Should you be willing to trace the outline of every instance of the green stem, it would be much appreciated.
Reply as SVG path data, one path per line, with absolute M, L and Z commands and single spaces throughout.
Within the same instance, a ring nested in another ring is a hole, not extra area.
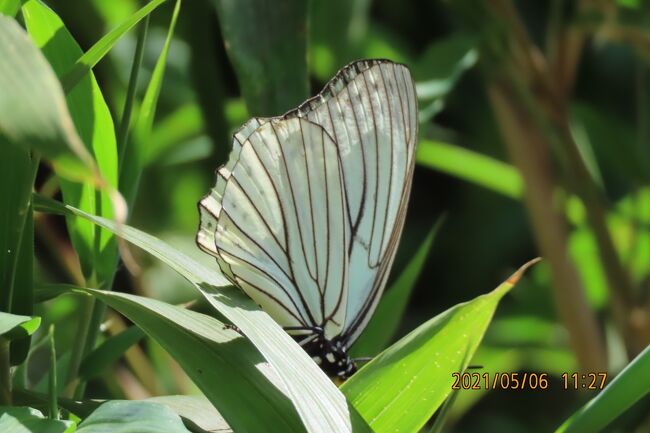
M 48 337 L 50 348 L 50 363 L 49 386 L 49 418 L 57 420 L 59 419 L 57 388 L 57 365 L 54 335 L 54 325 L 51 325 L 48 332 Z
M 121 169 L 123 165 L 123 160 L 127 144 L 133 106 L 137 85 L 138 77 L 143 58 L 144 47 L 148 30 L 149 20 L 149 14 L 139 28 L 138 38 L 128 84 L 126 99 L 117 135 L 117 143 L 118 147 L 119 163 L 118 167 Z
M 75 339 L 75 346 L 72 351 L 71 354 L 66 382 L 66 387 L 64 392 L 64 396 L 71 398 L 75 395 L 75 390 L 77 387 L 79 369 L 84 356 L 87 351 L 86 348 L 87 338 L 91 324 L 91 320 L 95 303 L 95 298 L 91 296 L 84 296 L 80 310 L 81 314 Z M 97 287 L 94 276 L 89 283 L 89 287 Z
M 0 336 L 0 406 L 8 406 L 12 405 L 10 366 L 10 341 Z

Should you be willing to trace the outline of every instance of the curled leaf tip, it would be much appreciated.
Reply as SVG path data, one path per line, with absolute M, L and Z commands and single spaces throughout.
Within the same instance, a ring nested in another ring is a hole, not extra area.
M 523 265 L 506 280 L 506 283 L 514 286 L 528 269 L 535 264 L 542 260 L 541 256 L 536 258 L 529 261 Z

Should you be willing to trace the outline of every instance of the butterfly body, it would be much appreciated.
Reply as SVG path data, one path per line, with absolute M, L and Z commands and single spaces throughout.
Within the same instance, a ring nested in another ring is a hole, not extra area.
M 322 92 L 282 116 L 271 118 L 253 118 L 235 133 L 229 161 L 217 171 L 216 187 L 198 204 L 202 220 L 196 241 L 202 249 L 215 257 L 223 273 L 250 296 L 297 340 L 328 375 L 346 378 L 357 369 L 347 354 L 348 348 L 362 331 L 375 308 L 385 285 L 402 229 L 411 182 L 417 133 L 417 107 L 413 82 L 406 67 L 386 60 L 362 60 L 346 66 L 327 84 Z

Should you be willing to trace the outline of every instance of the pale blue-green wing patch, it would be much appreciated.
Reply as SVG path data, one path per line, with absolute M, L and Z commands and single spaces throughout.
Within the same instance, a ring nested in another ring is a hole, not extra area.
M 217 257 L 222 268 L 227 267 L 233 280 L 283 326 L 323 326 L 327 334 L 334 336 L 341 333 L 345 318 L 347 282 L 347 248 L 349 237 L 342 172 L 337 147 L 322 127 L 303 119 L 272 119 L 258 126 L 239 146 L 236 162 L 227 164 L 227 173 L 222 168 L 212 198 L 217 204 L 211 208 L 206 198 L 201 204 L 204 212 L 214 212 L 216 223 L 214 238 Z
M 304 117 L 322 126 L 337 144 L 342 165 L 348 214 L 348 225 L 352 234 L 349 255 L 350 276 L 344 337 L 350 343 L 357 337 L 374 309 L 383 290 L 394 256 L 401 232 L 409 194 L 414 162 L 414 153 L 417 136 L 417 107 L 414 84 L 407 67 L 388 61 L 371 60 L 356 62 L 341 70 L 322 92 L 295 110 L 288 113 L 284 117 Z

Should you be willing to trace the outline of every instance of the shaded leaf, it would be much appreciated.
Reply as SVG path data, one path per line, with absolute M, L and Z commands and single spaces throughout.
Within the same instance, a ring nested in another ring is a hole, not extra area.
M 85 357 L 80 366 L 79 373 L 81 379 L 86 380 L 100 375 L 108 368 L 122 357 L 125 352 L 133 345 L 139 342 L 145 335 L 139 327 L 132 326 L 116 335 L 109 337 Z
M 167 396 L 153 397 L 146 400 L 165 405 L 180 416 L 193 432 L 220 433 L 232 433 L 233 431 L 228 425 L 221 415 L 205 397 L 201 396 L 171 395 Z
M 266 426 L 275 426 L 279 431 L 294 432 L 304 431 L 289 400 L 269 380 L 269 375 L 273 375 L 273 371 L 263 365 L 263 360 L 251 344 L 232 330 L 225 328 L 223 323 L 209 316 L 151 299 L 114 292 L 82 289 L 86 293 L 92 294 L 128 318 L 162 346 L 183 368 L 188 375 L 237 432 L 263 432 Z M 254 411 L 255 417 L 241 415 L 250 410 Z M 256 398 L 262 394 L 266 398 Z
M 271 0 L 212 0 L 216 7 L 226 49 L 237 75 L 241 91 L 251 115 L 279 115 L 303 102 L 309 96 L 309 87 L 307 65 L 307 18 L 308 2 L 301 0 L 290 0 L 279 2 Z

